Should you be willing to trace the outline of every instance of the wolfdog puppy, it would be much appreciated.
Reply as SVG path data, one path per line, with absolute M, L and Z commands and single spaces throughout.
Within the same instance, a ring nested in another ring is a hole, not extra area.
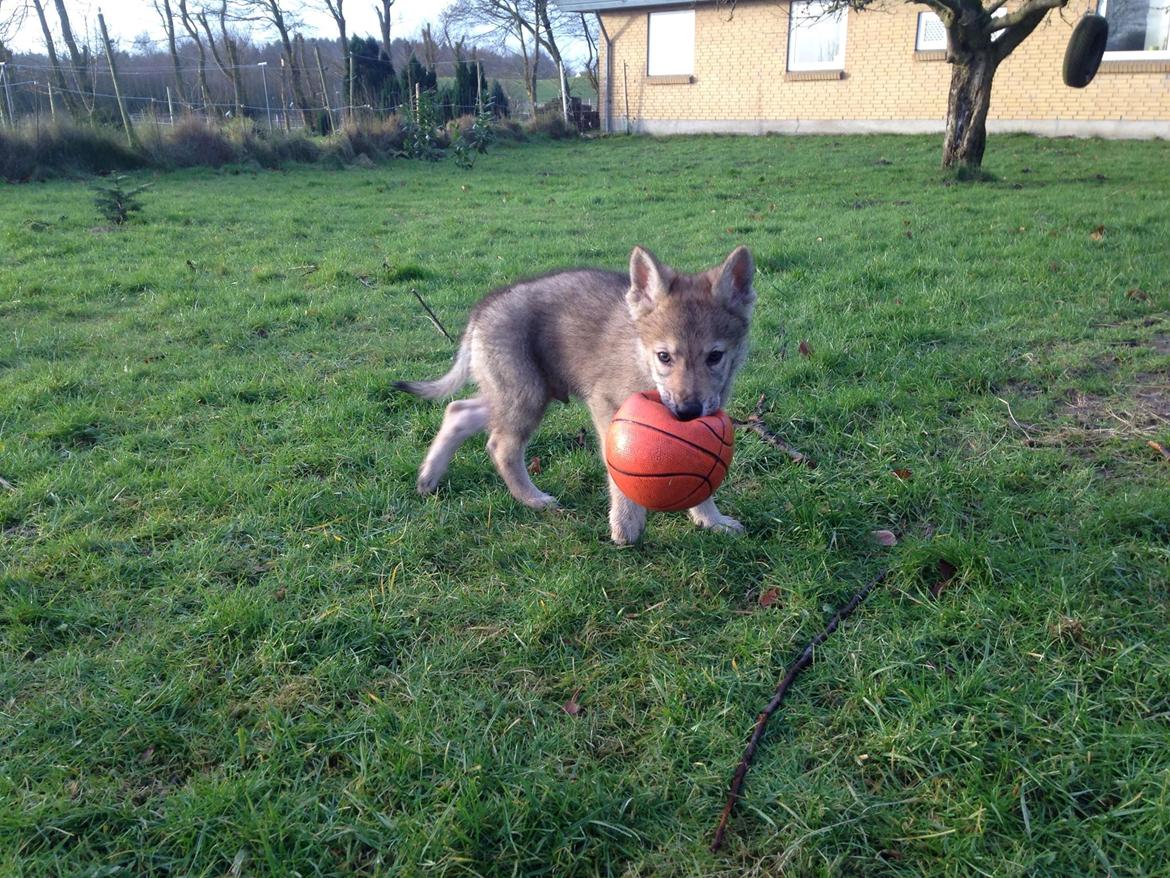
M 747 355 L 749 325 L 755 298 L 753 256 L 741 245 L 720 266 L 689 276 L 665 266 L 641 246 L 632 250 L 628 275 L 600 270 L 569 270 L 519 282 L 486 295 L 473 309 L 453 366 L 446 375 L 428 382 L 397 382 L 396 388 L 430 400 L 451 395 L 471 379 L 478 388 L 478 395 L 449 403 L 442 424 L 420 468 L 416 487 L 423 494 L 434 491 L 459 445 L 482 429 L 488 432 L 487 450 L 513 497 L 532 508 L 546 508 L 558 502 L 533 484 L 526 466 L 525 450 L 550 401 L 579 397 L 587 406 L 602 445 L 614 412 L 632 393 L 654 387 L 674 416 L 687 421 L 726 406 L 734 377 Z M 637 541 L 645 527 L 646 510 L 626 498 L 610 480 L 610 529 L 612 540 L 623 545 Z M 720 513 L 712 498 L 687 511 L 697 526 L 721 532 L 742 532 L 741 523 Z

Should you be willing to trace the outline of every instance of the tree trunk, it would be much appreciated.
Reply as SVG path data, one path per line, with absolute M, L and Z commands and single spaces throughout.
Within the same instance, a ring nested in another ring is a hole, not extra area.
M 198 81 L 204 112 L 209 117 L 214 115 L 214 109 L 211 104 L 210 94 L 207 81 L 206 68 L 206 53 L 194 22 L 187 9 L 186 0 L 178 0 L 181 22 L 198 51 Z
M 548 0 L 538 0 L 536 7 L 539 25 L 543 26 L 545 35 L 544 42 L 551 58 L 558 72 L 558 76 L 563 117 L 565 121 L 569 122 L 569 89 L 562 56 L 559 50 L 548 13 Z
M 64 4 L 64 0 L 55 0 L 55 5 L 57 10 L 63 38 L 70 53 L 78 89 L 81 93 L 81 99 L 87 110 L 92 116 L 96 102 L 96 97 L 87 100 L 87 93 L 93 93 L 94 85 L 90 75 L 89 53 L 87 48 L 84 52 L 79 50 L 73 34 L 67 9 Z
M 990 104 L 992 84 L 998 61 L 994 48 L 967 54 L 953 61 L 942 164 L 946 168 L 961 166 L 976 168 L 981 166 L 986 144 L 986 120 Z
M 390 10 L 395 0 L 380 0 L 380 5 L 375 7 L 378 19 L 381 41 L 381 53 L 384 61 L 391 61 L 391 27 Z
M 181 104 L 187 105 L 188 101 L 182 75 L 182 68 L 177 49 L 176 32 L 173 14 L 169 0 L 162 0 L 161 5 L 157 3 L 155 7 L 158 12 L 163 25 L 174 70 L 176 89 Z
M 76 116 L 77 100 L 66 82 L 53 41 L 53 37 L 46 18 L 41 0 L 33 0 L 33 4 L 38 16 L 44 36 L 47 52 L 52 70 L 57 82 L 58 89 L 61 94 L 70 115 Z

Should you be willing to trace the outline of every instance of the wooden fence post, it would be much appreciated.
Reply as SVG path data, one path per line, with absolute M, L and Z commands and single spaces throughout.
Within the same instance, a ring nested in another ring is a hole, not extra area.
M 99 10 L 97 17 L 111 75 L 116 99 L 127 138 L 128 144 L 131 149 L 137 149 L 138 145 L 136 137 L 123 100 L 114 62 L 113 53 L 102 11 Z
M 318 46 L 314 45 L 314 50 L 315 58 L 319 74 L 323 98 L 325 105 L 325 110 L 328 116 L 331 130 L 336 130 L 336 125 L 333 114 L 331 109 L 325 74 L 323 68 Z

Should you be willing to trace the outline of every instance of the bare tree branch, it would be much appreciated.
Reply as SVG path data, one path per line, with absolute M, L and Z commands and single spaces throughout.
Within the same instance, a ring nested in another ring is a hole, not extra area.
M 374 8 L 378 18 L 381 41 L 381 52 L 385 60 L 390 61 L 391 39 L 391 27 L 390 10 L 396 0 L 380 0 Z
M 1022 7 L 1007 14 L 993 18 L 988 29 L 992 33 L 1010 28 L 1033 18 L 1039 13 L 1040 20 L 1049 9 L 1066 7 L 1070 0 L 1029 0 Z M 1027 32 L 1030 33 L 1034 29 L 1035 23 Z M 1040 23 L 1038 18 L 1036 24 Z
M 167 41 L 168 47 L 174 70 L 176 90 L 180 103 L 187 104 L 188 102 L 182 76 L 181 65 L 176 42 L 176 31 L 173 12 L 169 0 L 152 0 L 152 4 L 161 21 Z

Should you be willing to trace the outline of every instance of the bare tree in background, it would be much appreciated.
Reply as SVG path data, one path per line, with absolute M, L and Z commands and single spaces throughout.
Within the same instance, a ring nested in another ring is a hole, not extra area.
M 384 60 L 390 61 L 391 35 L 391 27 L 390 10 L 396 0 L 380 0 L 374 8 L 378 17 L 381 41 L 381 54 Z
M 207 80 L 207 65 L 206 52 L 194 18 L 188 9 L 187 0 L 176 0 L 179 13 L 180 20 L 188 36 L 196 47 L 198 55 L 197 77 L 202 102 L 205 112 L 210 114 L 212 110 Z
M 306 91 L 302 72 L 293 43 L 292 31 L 300 25 L 300 21 L 281 7 L 281 0 L 243 0 L 243 7 L 260 20 L 272 27 L 278 35 L 286 65 L 289 69 L 294 100 L 302 115 L 304 124 L 310 131 L 313 127 L 313 117 Z
M 220 47 L 218 48 L 209 23 L 206 10 L 201 10 L 197 17 L 204 30 L 210 50 L 219 70 L 232 85 L 236 116 L 242 116 L 244 111 L 244 99 L 241 73 L 238 61 L 238 44 L 228 30 L 227 23 L 227 1 L 223 0 L 218 13 L 218 19 L 220 27 Z
M 41 27 L 50 64 L 56 84 L 63 97 L 71 115 L 76 116 L 78 103 L 75 93 L 70 88 L 63 71 L 56 50 L 52 34 L 46 17 L 42 0 L 32 0 Z
M 81 51 L 74 37 L 67 9 L 64 0 L 54 0 L 62 35 L 70 54 L 75 78 L 82 102 L 88 113 L 92 114 L 94 106 L 93 87 L 93 81 L 91 67 L 91 57 L 88 49 Z
M 523 62 L 524 87 L 534 111 L 537 105 L 537 81 L 539 61 L 541 21 L 534 2 L 530 0 L 455 0 L 443 13 L 444 27 L 458 32 L 470 34 L 500 48 L 517 46 Z
M 314 8 L 327 12 L 333 20 L 339 35 L 339 44 L 341 51 L 343 77 L 348 76 L 349 64 L 349 49 L 347 25 L 343 7 L 345 0 L 318 0 Z
M 14 1 L 10 0 L 0 0 L 0 44 L 19 31 L 23 23 L 28 7 L 26 3 L 21 0 Z
M 177 47 L 175 21 L 171 6 L 170 0 L 152 0 L 152 4 L 161 21 L 166 36 L 168 49 L 174 68 L 176 92 L 181 104 L 188 104 Z
M 595 94 L 600 94 L 600 90 L 598 74 L 599 57 L 596 38 L 592 26 L 584 13 L 579 13 L 579 20 L 580 32 L 587 45 L 588 53 L 585 67 L 586 75 Z

